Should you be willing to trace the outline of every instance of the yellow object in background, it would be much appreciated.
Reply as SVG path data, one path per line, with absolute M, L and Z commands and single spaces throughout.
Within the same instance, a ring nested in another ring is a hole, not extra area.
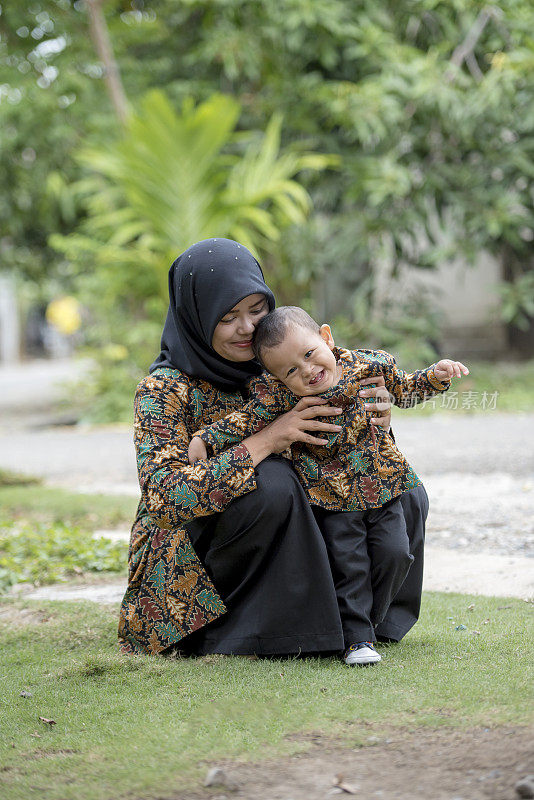
M 124 345 L 120 344 L 109 344 L 103 348 L 102 352 L 106 358 L 107 358 L 111 361 L 120 361 L 125 360 L 128 356 L 128 350 Z
M 65 296 L 52 300 L 48 305 L 46 311 L 46 320 L 60 332 L 65 335 L 71 335 L 80 329 L 81 323 L 80 305 L 76 298 L 69 296 Z

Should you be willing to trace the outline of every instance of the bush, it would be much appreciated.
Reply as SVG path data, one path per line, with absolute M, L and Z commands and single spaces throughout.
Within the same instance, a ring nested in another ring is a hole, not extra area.
M 35 476 L 27 475 L 4 469 L 0 469 L 0 487 L 27 486 L 41 484 L 41 479 Z
M 20 526 L 13 522 L 2 523 L 0 531 L 0 592 L 5 592 L 13 585 L 19 583 L 30 583 L 37 585 L 56 582 L 86 572 L 118 572 L 124 570 L 127 560 L 127 543 L 115 542 L 105 538 L 93 538 L 91 533 L 76 527 L 70 527 L 62 523 L 35 526 L 27 524 Z

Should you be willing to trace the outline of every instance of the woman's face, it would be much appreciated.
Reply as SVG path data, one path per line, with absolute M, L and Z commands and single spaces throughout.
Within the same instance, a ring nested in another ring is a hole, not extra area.
M 252 338 L 254 330 L 258 323 L 269 311 L 268 304 L 264 295 L 258 293 L 247 296 L 223 316 L 215 328 L 212 340 L 212 347 L 220 355 L 226 359 L 235 362 L 248 361 L 254 358 L 252 347 Z

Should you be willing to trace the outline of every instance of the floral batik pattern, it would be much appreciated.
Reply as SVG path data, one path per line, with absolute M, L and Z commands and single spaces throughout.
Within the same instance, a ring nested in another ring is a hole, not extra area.
M 122 652 L 161 653 L 187 635 L 220 616 L 226 608 L 192 547 L 184 527 L 189 520 L 224 510 L 230 502 L 256 488 L 254 469 L 248 450 L 239 444 L 212 458 L 189 466 L 187 452 L 192 433 L 198 428 L 215 422 L 244 405 L 241 393 L 225 393 L 200 380 L 191 379 L 174 369 L 160 368 L 140 382 L 136 392 L 134 433 L 141 497 L 130 540 L 128 564 L 128 587 L 121 606 L 119 628 L 119 641 Z
M 338 385 L 320 395 L 342 409 L 342 414 L 334 421 L 342 427 L 342 431 L 323 435 L 329 440 L 328 445 L 321 446 L 296 443 L 290 448 L 294 467 L 311 503 L 332 511 L 366 510 L 378 508 L 421 482 L 395 444 L 392 434 L 370 424 L 365 400 L 359 396 L 360 380 L 382 374 L 393 402 L 401 407 L 409 407 L 449 388 L 450 381 L 442 383 L 435 376 L 434 365 L 409 374 L 399 369 L 393 356 L 381 350 L 362 350 L 352 351 L 335 348 L 334 353 L 342 369 L 342 374 Z M 294 407 L 299 398 L 273 376 L 264 374 L 250 382 L 251 400 L 240 409 L 197 433 L 215 454 L 260 430 L 279 415 Z

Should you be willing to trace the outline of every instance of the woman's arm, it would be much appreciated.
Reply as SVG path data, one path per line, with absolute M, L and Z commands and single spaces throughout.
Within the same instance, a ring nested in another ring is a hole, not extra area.
M 263 379 L 258 379 L 251 384 L 251 392 L 254 398 L 239 411 L 234 412 L 216 423 L 201 430 L 189 443 L 188 456 L 190 465 L 207 458 L 207 450 L 205 442 L 211 446 L 213 452 L 220 452 L 234 442 L 242 442 L 250 452 L 254 466 L 273 452 L 281 452 L 294 441 L 304 439 L 290 438 L 310 430 L 333 432 L 339 430 L 339 427 L 320 422 L 315 428 L 315 417 L 341 413 L 341 409 L 318 408 L 328 402 L 319 398 L 309 397 L 305 403 L 300 402 L 291 410 L 297 413 L 298 418 L 288 414 L 279 417 L 280 423 L 274 427 L 266 423 L 268 412 L 263 407 L 260 398 L 264 398 L 269 391 Z M 376 416 L 370 419 L 371 423 L 389 431 L 391 422 L 391 401 L 389 393 L 385 387 L 385 380 L 382 374 L 359 381 L 361 386 L 365 388 L 359 393 L 376 401 L 367 403 L 368 410 L 375 412 Z M 315 439 L 309 436 L 308 443 L 315 444 L 326 444 L 327 440 Z M 255 426 L 263 431 L 261 435 L 253 435 Z M 275 407 L 273 402 L 271 413 Z
M 149 376 L 140 383 L 136 395 L 134 437 L 136 447 L 139 481 L 143 498 L 154 522 L 162 528 L 177 528 L 194 518 L 221 511 L 234 499 L 256 489 L 254 466 L 249 450 L 242 445 L 237 445 L 214 457 L 191 466 L 188 462 L 187 451 L 190 435 L 185 422 L 188 415 L 188 383 L 184 376 L 174 379 Z
M 341 426 L 318 421 L 314 417 L 321 416 L 336 416 L 343 411 L 339 408 L 328 407 L 326 399 L 312 397 L 305 397 L 290 411 L 284 414 L 255 434 L 243 439 L 241 444 L 248 450 L 254 467 L 271 454 L 284 452 L 294 442 L 299 441 L 309 444 L 328 445 L 328 440 L 314 437 L 309 432 L 337 432 L 341 430 Z M 207 457 L 206 446 L 201 438 L 194 437 L 189 446 L 189 462 L 193 464 Z M 225 447 L 220 440 L 216 442 L 215 447 Z
M 217 421 L 203 428 L 195 433 L 194 437 L 199 438 L 210 447 L 213 453 L 221 452 L 231 445 L 242 441 L 260 431 L 282 414 L 290 410 L 296 404 L 296 398 L 286 387 L 265 376 L 261 376 L 250 381 L 249 388 L 250 399 L 238 410 L 234 411 Z
M 271 454 L 284 452 L 294 442 L 302 442 L 306 444 L 321 445 L 328 444 L 328 440 L 319 438 L 321 432 L 337 432 L 342 430 L 341 426 L 317 420 L 316 416 L 336 416 L 342 413 L 342 409 L 327 405 L 328 401 L 318 397 L 308 396 L 301 399 L 294 408 L 278 417 L 275 421 L 268 425 L 259 432 L 243 440 L 242 444 L 250 451 L 252 461 L 255 465 Z M 317 435 L 311 435 L 310 431 Z
M 192 463 L 201 451 L 197 436 L 210 447 L 213 453 L 219 453 L 235 442 L 242 442 L 250 450 L 254 465 L 273 453 L 282 452 L 294 442 L 299 441 L 311 444 L 328 444 L 327 440 L 313 437 L 309 432 L 331 431 L 339 431 L 340 427 L 319 421 L 314 417 L 337 415 L 342 410 L 330 407 L 327 400 L 315 397 L 303 398 L 295 404 L 296 398 L 285 386 L 267 377 L 263 376 L 251 382 L 250 389 L 251 399 L 239 410 L 231 413 L 215 423 L 197 432 L 190 445 L 189 454 Z M 195 455 L 197 446 L 199 452 Z

